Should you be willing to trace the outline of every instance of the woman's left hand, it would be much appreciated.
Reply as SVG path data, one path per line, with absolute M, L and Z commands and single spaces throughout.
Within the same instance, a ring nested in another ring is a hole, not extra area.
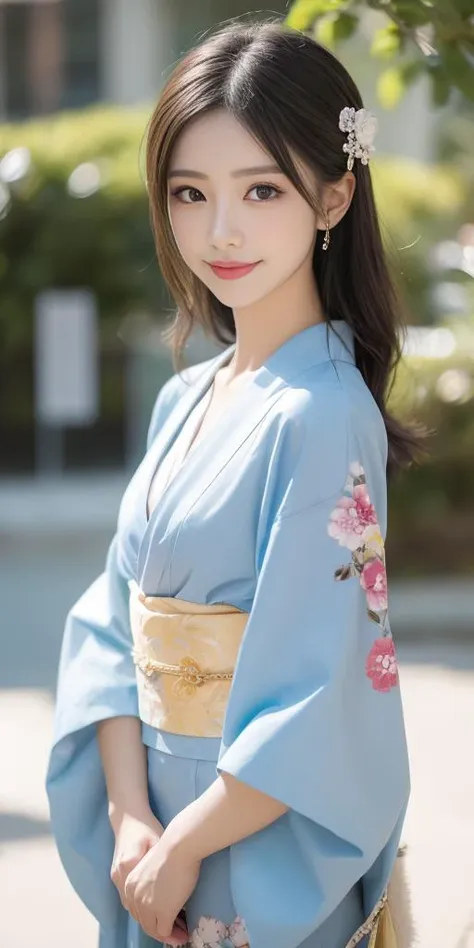
M 177 916 L 194 890 L 198 880 L 201 862 L 192 860 L 178 847 L 171 847 L 167 844 L 166 833 L 149 851 L 129 874 L 125 884 L 125 892 L 128 910 L 149 936 L 173 946 L 185 945 L 190 939 L 190 934 L 185 930 L 183 921 Z

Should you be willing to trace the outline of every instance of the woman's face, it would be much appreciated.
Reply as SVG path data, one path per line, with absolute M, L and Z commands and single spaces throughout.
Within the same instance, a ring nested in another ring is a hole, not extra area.
M 179 250 L 187 265 L 221 302 L 230 307 L 245 307 L 262 299 L 293 276 L 305 264 L 310 267 L 316 235 L 317 215 L 265 151 L 239 122 L 223 109 L 196 118 L 181 132 L 171 156 L 168 187 L 170 221 Z M 210 267 L 215 261 L 257 264 L 250 271 L 217 269 Z

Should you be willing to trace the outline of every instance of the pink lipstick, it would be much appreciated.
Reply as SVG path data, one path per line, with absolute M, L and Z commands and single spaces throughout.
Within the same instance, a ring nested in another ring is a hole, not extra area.
M 244 263 L 225 261 L 216 261 L 209 264 L 215 275 L 222 279 L 236 279 L 244 276 L 252 271 L 257 266 L 260 261 L 253 263 Z

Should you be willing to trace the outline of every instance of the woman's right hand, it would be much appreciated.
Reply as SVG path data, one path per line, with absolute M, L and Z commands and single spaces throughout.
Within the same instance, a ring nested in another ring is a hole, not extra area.
M 147 749 L 142 740 L 140 718 L 133 716 L 119 716 L 97 722 L 97 735 L 107 788 L 109 820 L 115 836 L 115 846 L 110 876 L 118 891 L 124 908 L 129 911 L 125 894 L 125 884 L 129 874 L 163 835 L 164 828 L 152 812 L 149 803 L 147 769 Z M 181 912 L 175 923 L 180 932 L 186 933 L 186 924 Z M 185 943 L 181 937 L 175 944 Z
M 125 896 L 125 883 L 128 875 L 146 854 L 158 841 L 165 830 L 150 809 L 146 810 L 138 816 L 127 813 L 111 816 L 110 820 L 115 836 L 115 846 L 110 875 L 113 882 L 117 888 L 124 908 L 128 909 Z

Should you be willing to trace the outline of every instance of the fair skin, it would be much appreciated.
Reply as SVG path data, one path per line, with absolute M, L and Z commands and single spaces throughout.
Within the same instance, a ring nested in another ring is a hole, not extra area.
M 175 146 L 169 169 L 169 216 L 177 245 L 186 264 L 233 313 L 236 327 L 236 346 L 232 361 L 217 372 L 212 399 L 197 438 L 203 438 L 246 380 L 273 352 L 296 333 L 325 320 L 312 270 L 312 257 L 318 229 L 325 230 L 327 219 L 314 211 L 280 170 L 242 171 L 275 164 L 273 160 L 232 115 L 220 110 L 196 118 L 182 131 Z M 99 743 L 106 776 L 110 817 L 116 840 L 112 877 L 127 908 L 150 936 L 173 945 L 184 944 L 189 937 L 178 914 L 196 886 L 202 860 L 273 823 L 288 810 L 284 803 L 258 791 L 223 772 L 202 795 L 178 814 L 164 831 L 152 813 L 147 798 L 146 753 L 141 742 L 139 722 L 129 718 L 118 718 L 98 724 Z M 331 229 L 341 220 L 350 205 L 355 187 L 355 178 L 349 171 L 336 183 L 324 187 L 319 195 Z M 234 280 L 222 280 L 208 265 L 214 260 L 259 263 L 248 275 Z M 312 174 L 300 161 L 299 166 L 308 184 L 313 184 Z

